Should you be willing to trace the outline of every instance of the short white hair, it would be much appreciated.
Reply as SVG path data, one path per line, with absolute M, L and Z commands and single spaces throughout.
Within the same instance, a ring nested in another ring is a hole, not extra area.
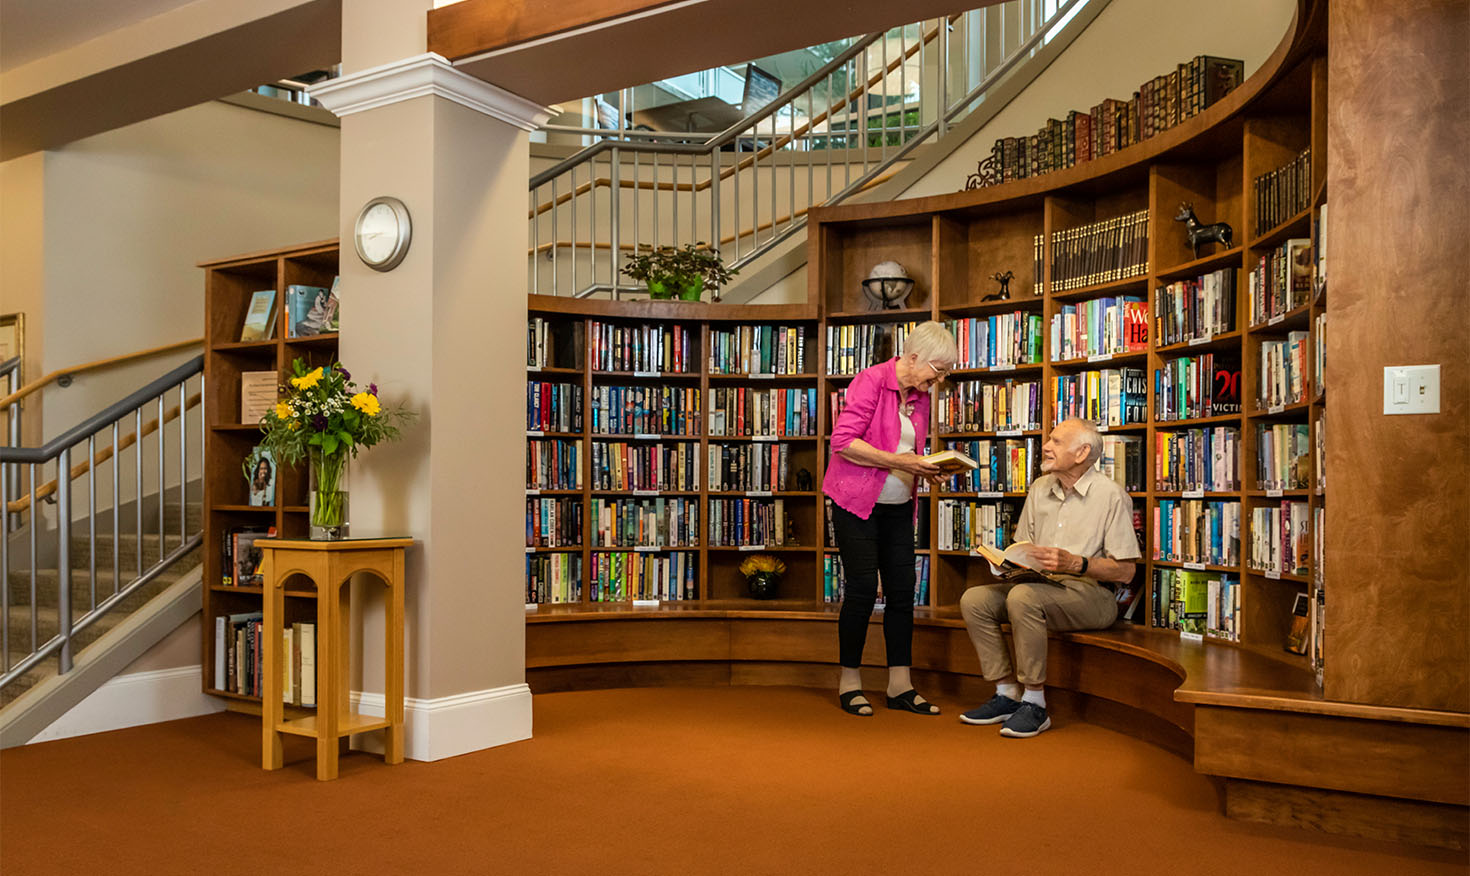
M 1079 444 L 1085 444 L 1088 449 L 1087 465 L 1093 465 L 1101 458 L 1103 451 L 1103 439 L 1099 428 L 1093 421 L 1076 417 L 1072 417 L 1057 425 L 1074 424 L 1081 432 L 1081 436 L 1078 441 Z
M 957 344 L 951 332 L 939 321 L 927 321 L 920 324 L 910 331 L 904 341 L 904 353 L 914 353 L 920 361 L 947 363 L 955 363 L 958 358 Z

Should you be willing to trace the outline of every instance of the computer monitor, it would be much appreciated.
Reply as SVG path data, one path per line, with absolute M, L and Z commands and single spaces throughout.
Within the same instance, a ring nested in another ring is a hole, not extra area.
M 747 64 L 741 109 L 744 114 L 748 115 L 766 106 L 780 94 L 782 86 L 780 78 L 752 64 Z

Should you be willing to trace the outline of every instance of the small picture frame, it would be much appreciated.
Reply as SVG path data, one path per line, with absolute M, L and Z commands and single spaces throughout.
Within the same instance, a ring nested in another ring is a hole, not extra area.
M 22 361 L 15 374 L 15 385 L 11 387 L 0 387 L 4 392 L 0 394 L 9 394 L 19 389 L 23 383 L 24 359 L 24 313 L 12 313 L 0 314 L 0 364 L 19 356 Z
M 258 507 L 275 506 L 277 474 L 277 464 L 272 451 L 262 446 L 255 446 L 247 457 L 243 467 L 247 483 L 248 505 Z

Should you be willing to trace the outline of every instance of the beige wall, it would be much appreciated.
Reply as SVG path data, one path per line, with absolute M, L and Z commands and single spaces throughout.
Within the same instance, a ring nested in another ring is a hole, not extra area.
M 31 379 L 41 374 L 43 354 L 45 266 L 43 254 L 45 154 L 39 153 L 0 163 L 0 313 L 21 313 L 25 315 L 25 360 L 23 364 L 24 378 Z M 23 428 L 23 440 L 31 444 L 39 440 L 39 416 Z

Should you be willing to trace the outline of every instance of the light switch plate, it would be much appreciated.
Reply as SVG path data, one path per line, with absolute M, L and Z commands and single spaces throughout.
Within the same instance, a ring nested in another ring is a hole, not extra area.
M 1432 414 L 1440 412 L 1440 365 L 1386 366 L 1384 370 L 1384 413 L 1388 415 L 1411 414 Z

